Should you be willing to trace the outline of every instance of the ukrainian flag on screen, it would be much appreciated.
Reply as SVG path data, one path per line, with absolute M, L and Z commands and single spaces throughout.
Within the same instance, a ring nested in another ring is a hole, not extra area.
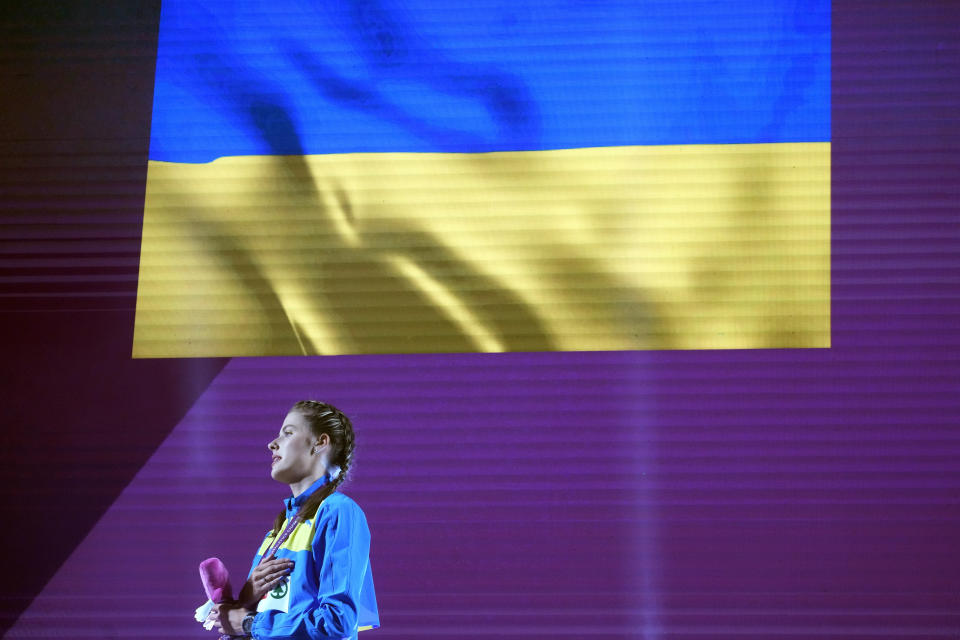
M 133 355 L 163 357 L 429 352 L 830 347 L 830 9 L 828 1 L 661 1 L 367 0 L 350 2 L 164 0 L 162 5 Z

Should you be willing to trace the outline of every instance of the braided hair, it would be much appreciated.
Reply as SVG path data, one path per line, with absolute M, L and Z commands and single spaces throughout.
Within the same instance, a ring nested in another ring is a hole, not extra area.
M 355 446 L 355 436 L 351 421 L 345 414 L 329 404 L 312 400 L 306 400 L 295 403 L 289 412 L 297 411 L 306 419 L 314 436 L 318 438 L 323 434 L 327 434 L 333 447 L 333 454 L 330 460 L 331 465 L 339 466 L 340 471 L 336 478 L 322 486 L 307 498 L 300 510 L 304 519 L 313 518 L 322 502 L 338 488 L 346 480 L 348 472 L 353 462 Z M 273 529 L 270 535 L 274 537 L 279 534 L 286 518 L 285 510 L 281 510 L 274 522 Z

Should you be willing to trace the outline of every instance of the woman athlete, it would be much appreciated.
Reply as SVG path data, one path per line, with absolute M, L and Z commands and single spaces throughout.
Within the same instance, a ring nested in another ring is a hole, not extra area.
M 267 445 L 272 454 L 271 478 L 290 486 L 292 497 L 288 498 L 254 558 L 253 567 L 236 602 L 215 607 L 210 614 L 221 633 L 260 640 L 295 639 L 356 638 L 358 631 L 380 626 L 369 560 L 370 535 L 364 513 L 354 501 L 336 490 L 345 479 L 354 457 L 354 433 L 350 420 L 332 405 L 314 401 L 301 401 L 294 405 L 286 417 L 277 437 Z

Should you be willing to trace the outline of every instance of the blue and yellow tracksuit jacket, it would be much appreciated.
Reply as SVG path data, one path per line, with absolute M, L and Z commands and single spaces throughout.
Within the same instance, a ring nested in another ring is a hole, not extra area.
M 288 581 L 280 585 L 261 600 L 252 630 L 255 640 L 291 639 L 305 640 L 357 638 L 357 631 L 379 627 L 379 618 L 369 559 L 370 535 L 364 512 L 352 499 L 335 491 L 322 502 L 314 518 L 299 523 L 277 552 L 275 557 L 293 559 L 295 565 Z M 287 523 L 292 519 L 306 498 L 330 480 L 324 476 L 300 495 L 285 500 Z M 274 539 L 268 534 L 259 548 L 251 569 L 257 566 L 262 555 L 268 551 Z

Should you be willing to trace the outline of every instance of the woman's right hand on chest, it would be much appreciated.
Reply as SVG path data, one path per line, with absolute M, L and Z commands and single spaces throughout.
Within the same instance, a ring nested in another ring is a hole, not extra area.
M 238 603 L 245 607 L 253 609 L 262 598 L 284 580 L 293 571 L 294 561 L 286 558 L 273 558 L 262 562 L 254 569 L 241 590 L 238 599 Z

